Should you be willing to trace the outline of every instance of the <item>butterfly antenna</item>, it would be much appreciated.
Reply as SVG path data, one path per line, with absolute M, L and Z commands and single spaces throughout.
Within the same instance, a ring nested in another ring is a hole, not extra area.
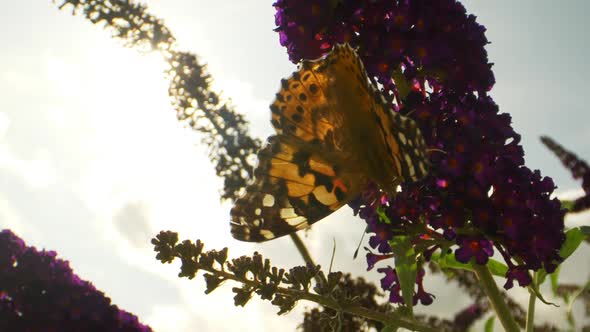
M 430 153 L 431 152 L 439 152 L 445 154 L 447 154 L 447 152 L 443 150 L 435 148 L 428 148 L 427 147 L 426 152 Z
M 402 116 L 409 117 L 410 117 L 411 114 L 415 112 L 415 109 L 413 109 L 411 110 Z
M 333 265 L 336 249 L 336 242 L 334 237 L 333 239 L 333 248 L 332 255 L 329 268 L 329 273 L 331 273 Z
M 369 228 L 368 229 L 368 224 L 362 234 L 361 238 L 358 244 L 357 248 L 354 253 L 353 258 L 354 259 L 356 259 L 358 255 L 359 250 L 362 243 L 365 235 Z

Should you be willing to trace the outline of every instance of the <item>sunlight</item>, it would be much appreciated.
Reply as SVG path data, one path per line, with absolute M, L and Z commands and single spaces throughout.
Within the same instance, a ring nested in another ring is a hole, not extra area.
M 94 64 L 86 75 L 93 80 L 85 79 L 84 89 L 89 96 L 78 96 L 83 100 L 92 100 L 86 110 L 93 135 L 89 143 L 92 153 L 86 172 L 80 180 L 79 187 L 87 204 L 108 219 L 129 201 L 142 201 L 149 206 L 149 222 L 152 234 L 162 229 L 173 229 L 193 235 L 203 231 L 203 221 L 220 226 L 215 228 L 208 227 L 207 237 L 217 238 L 219 243 L 228 238 L 228 232 L 222 232 L 220 228 L 226 228 L 227 210 L 220 207 L 218 192 L 221 182 L 216 176 L 207 157 L 206 148 L 200 144 L 198 135 L 178 122 L 167 93 L 168 84 L 164 77 L 165 66 L 159 54 L 138 55 L 135 51 L 112 45 L 108 47 L 103 46 L 88 61 Z M 98 94 L 109 98 L 96 98 Z
M 9 126 L 10 126 L 10 119 L 6 113 L 4 112 L 0 112 L 0 141 L 3 139 Z
M 174 50 L 194 54 L 211 76 L 211 89 L 250 122 L 247 135 L 264 140 L 275 132 L 270 123 L 269 105 L 281 90 L 305 88 L 280 82 L 296 69 L 290 58 L 310 57 L 308 50 L 326 52 L 327 43 L 307 43 L 299 28 L 313 27 L 319 16 L 334 19 L 314 38 L 335 41 L 345 37 L 358 46 L 366 69 L 395 69 L 403 61 L 405 78 L 412 84 L 432 75 L 443 78 L 433 91 L 428 85 L 422 95 L 401 89 L 400 104 L 417 107 L 414 114 L 429 145 L 456 150 L 464 170 L 449 170 L 447 157 L 432 158 L 433 178 L 417 186 L 405 185 L 399 201 L 383 205 L 367 204 L 354 216 L 350 207 L 345 206 L 300 234 L 315 262 L 327 270 L 340 271 L 364 278 L 389 295 L 412 284 L 411 273 L 433 250 L 466 248 L 469 255 L 505 259 L 528 269 L 557 253 L 561 222 L 557 204 L 548 205 L 543 184 L 529 190 L 520 148 L 504 151 L 494 144 L 516 129 L 529 167 L 539 168 L 563 189 L 581 187 L 555 157 L 529 143 L 545 132 L 563 141 L 582 157 L 587 157 L 588 117 L 581 91 L 585 86 L 588 52 L 579 46 L 585 30 L 582 6 L 537 5 L 533 16 L 527 6 L 506 1 L 487 6 L 468 0 L 467 11 L 478 16 L 465 16 L 459 2 L 420 13 L 420 0 L 403 7 L 393 1 L 374 8 L 397 15 L 377 15 L 360 2 L 341 2 L 342 6 L 303 6 L 295 0 L 275 3 L 231 1 L 137 1 L 109 2 L 76 1 L 79 11 L 58 10 L 59 1 L 39 5 L 29 1 L 11 1 L 5 8 L 3 44 L 8 46 L 0 54 L 0 88 L 3 92 L 0 105 L 0 224 L 15 231 L 29 245 L 57 252 L 83 280 L 90 281 L 117 306 L 132 313 L 158 331 L 291 331 L 302 322 L 302 312 L 317 304 L 302 300 L 289 315 L 276 316 L 278 308 L 256 296 L 244 307 L 235 307 L 233 288 L 241 285 L 228 280 L 210 295 L 204 295 L 203 269 L 193 280 L 178 277 L 181 262 L 162 264 L 156 260 L 151 238 L 163 229 L 177 232 L 180 240 L 203 240 L 206 250 L 229 247 L 229 259 L 258 252 L 280 269 L 303 265 L 290 237 L 262 243 L 241 242 L 231 237 L 229 224 L 232 201 L 219 201 L 224 179 L 218 178 L 200 133 L 179 122 L 169 96 L 165 62 L 161 55 L 123 46 L 132 39 L 150 45 L 169 31 L 175 38 Z M 484 294 L 473 299 L 443 274 L 428 275 L 418 282 L 418 293 L 431 292 L 437 297 L 432 306 L 417 307 L 415 312 L 450 319 L 469 303 L 481 304 Z M 351 133 L 376 124 L 362 113 L 344 121 L 330 117 L 331 135 L 349 137 L 348 151 L 328 151 L 325 158 L 337 169 L 347 169 L 352 161 L 367 163 L 363 158 L 349 158 L 350 152 L 365 153 Z M 318 116 L 341 111 L 328 104 L 306 104 L 307 94 L 291 94 L 289 110 L 313 115 L 299 126 L 310 125 L 320 142 L 334 138 L 317 134 Z M 255 201 L 263 206 L 297 205 L 297 212 L 310 218 L 330 211 L 315 203 L 295 204 L 294 198 L 283 200 L 282 180 L 269 187 L 276 202 Z M 587 247 L 568 260 L 559 274 L 560 283 L 587 278 Z M 333 324 L 340 324 L 342 311 L 358 304 L 340 297 L 346 285 L 324 298 L 336 303 Z M 564 316 L 552 307 L 539 304 L 537 319 L 564 328 Z M 485 176 L 472 179 L 470 163 L 482 156 L 499 162 Z M 462 195 L 483 183 L 493 182 L 494 200 Z M 404 259 L 391 259 L 369 271 L 367 265 L 373 254 L 392 254 L 405 254 Z M 566 228 L 586 225 L 590 212 L 566 215 Z M 357 68 L 337 65 L 343 57 L 322 67 L 335 84 L 338 71 Z M 382 134 L 397 131 L 400 143 L 414 142 L 401 125 L 388 132 L 378 116 Z M 495 112 L 476 112 L 481 107 L 496 111 L 485 90 L 511 118 L 495 118 Z M 493 208 L 497 218 L 480 223 L 464 222 Z M 559 190 L 552 197 L 571 199 L 583 196 L 584 190 Z M 522 305 L 530 293 L 517 286 L 509 294 Z M 430 239 L 421 236 L 420 221 L 440 233 Z M 117 31 L 127 40 L 113 39 L 112 22 L 132 29 Z M 388 151 L 412 164 L 412 150 Z M 401 41 L 394 54 L 383 53 L 380 46 Z M 378 80 L 390 90 L 389 71 L 382 71 Z M 359 258 L 353 259 L 359 238 L 367 230 Z M 563 82 L 551 85 L 551 98 L 539 97 L 539 91 L 547 91 L 547 82 Z M 314 173 L 317 185 L 336 182 Z M 336 84 L 323 99 L 336 102 Z M 306 154 L 306 142 L 299 142 L 293 152 Z M 535 227 L 526 227 L 527 210 L 533 214 Z M 364 98 L 369 96 L 356 77 L 355 86 Z M 393 216 L 389 223 L 377 222 L 379 215 Z M 302 122 L 293 116 L 280 119 L 282 123 Z M 444 188 L 433 185 L 438 177 L 448 182 Z M 148 4 L 144 17 L 136 3 Z M 492 254 L 485 249 L 491 243 L 498 244 Z M 462 114 L 453 126 L 445 121 Z M 223 127 L 235 122 L 224 115 Z M 300 112 L 295 102 L 311 107 Z M 299 163 L 297 170 L 302 174 L 308 167 Z M 227 266 L 219 275 L 234 272 Z M 544 257 L 526 262 L 540 252 Z M 375 308 L 365 308 L 369 313 L 378 314 Z M 477 288 L 466 280 L 462 286 Z M 419 47 L 428 52 L 415 55 Z
M 212 305 L 218 302 L 218 298 L 202 297 L 195 304 L 188 300 L 196 293 L 202 293 L 203 283 L 188 283 L 175 277 L 175 265 L 162 265 L 155 262 L 149 241 L 158 231 L 170 229 L 179 232 L 180 238 L 202 238 L 211 248 L 226 246 L 231 239 L 229 231 L 229 204 L 221 204 L 218 193 L 223 183 L 216 175 L 207 155 L 207 147 L 201 144 L 199 134 L 183 126 L 177 119 L 167 94 L 168 83 L 164 76 L 165 64 L 158 53 L 142 55 L 107 40 L 97 45 L 80 63 L 69 63 L 50 56 L 46 62 L 48 78 L 55 93 L 60 96 L 60 103 L 46 108 L 46 116 L 57 132 L 62 128 L 68 128 L 70 137 L 64 137 L 64 142 L 80 164 L 79 177 L 68 177 L 76 194 L 95 216 L 94 227 L 99 233 L 95 234 L 102 242 L 111 244 L 127 265 L 157 276 L 170 287 L 187 296 L 182 306 L 160 306 L 155 302 L 148 317 L 150 322 L 166 331 L 183 330 L 189 324 L 195 324 L 195 312 L 206 303 Z M 102 285 L 116 303 L 124 304 L 130 301 L 125 293 L 121 293 L 107 285 Z M 178 319 L 178 325 L 171 325 L 168 319 L 171 315 Z M 219 308 L 225 307 L 226 303 L 214 305 Z M 243 96 L 247 103 L 254 99 Z

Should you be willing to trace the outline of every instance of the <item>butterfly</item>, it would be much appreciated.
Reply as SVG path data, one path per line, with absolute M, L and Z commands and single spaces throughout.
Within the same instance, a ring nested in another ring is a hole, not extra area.
M 281 88 L 271 106 L 271 123 L 276 133 L 258 153 L 259 164 L 255 169 L 253 183 L 246 187 L 244 195 L 237 199 L 231 211 L 231 234 L 240 241 L 262 242 L 286 235 L 305 228 L 332 213 L 359 195 L 369 182 L 377 183 L 381 189 L 393 193 L 399 184 L 405 181 L 414 181 L 426 176 L 428 163 L 424 138 L 414 121 L 393 111 L 377 87 L 369 79 L 362 62 L 354 49 L 347 44 L 336 44 L 328 55 L 313 61 L 304 60 L 289 78 L 281 80 Z

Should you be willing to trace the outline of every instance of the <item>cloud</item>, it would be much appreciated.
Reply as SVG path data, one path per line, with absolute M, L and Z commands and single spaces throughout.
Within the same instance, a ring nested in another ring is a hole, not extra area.
M 142 322 L 146 323 L 155 331 L 164 332 L 187 331 L 207 331 L 207 322 L 204 320 L 199 320 L 199 323 L 196 322 L 196 317 L 188 311 L 186 307 L 178 305 L 157 305 L 152 307 L 151 311 L 147 316 L 142 319 Z
M 6 133 L 10 125 L 10 119 L 6 112 L 0 112 L 0 141 L 3 140 Z
M 554 196 L 561 200 L 573 200 L 581 197 L 584 196 L 584 192 L 582 188 L 578 188 L 576 189 L 571 189 L 561 190 L 554 193 Z
M 9 200 L 4 197 L 0 196 L 0 230 L 5 229 L 9 229 L 13 231 L 16 235 L 22 238 L 30 238 L 34 236 L 39 236 L 39 232 L 31 225 L 23 220 L 23 219 L 16 207 L 11 204 Z
M 114 227 L 130 242 L 130 244 L 138 248 L 149 246 L 149 241 L 153 235 L 150 229 L 148 220 L 149 218 L 149 207 L 143 202 L 129 202 L 120 208 L 115 214 L 113 218 Z
M 22 159 L 17 157 L 7 145 L 0 145 L 0 168 L 14 172 L 24 180 L 33 188 L 45 188 L 55 183 L 57 179 L 56 169 L 53 161 L 48 150 L 41 148 L 35 149 L 31 159 Z

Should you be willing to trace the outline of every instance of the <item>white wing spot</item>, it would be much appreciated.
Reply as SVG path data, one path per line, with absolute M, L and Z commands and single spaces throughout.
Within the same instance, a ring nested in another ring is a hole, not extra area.
M 269 194 L 265 194 L 265 195 L 263 198 L 263 206 L 267 207 L 271 207 L 274 206 L 275 202 L 275 200 L 273 196 Z
M 406 163 L 411 177 L 414 177 L 415 175 L 415 170 L 412 161 L 411 157 L 407 154 L 405 156 Z
M 260 208 L 256 208 L 255 211 L 254 211 L 257 216 L 260 216 L 262 211 Z
M 421 169 L 422 174 L 426 174 L 426 169 L 425 164 L 421 161 L 420 161 L 419 165 L 420 171 Z
M 280 211 L 280 217 L 284 219 L 289 218 L 293 218 L 298 216 L 293 208 L 282 208 Z
M 307 221 L 306 217 L 298 216 L 297 217 L 284 219 L 290 226 L 297 226 Z
M 405 135 L 401 132 L 399 132 L 398 135 L 399 140 L 400 140 L 403 145 L 407 145 L 408 143 L 408 142 Z
M 275 237 L 274 233 L 272 231 L 265 229 L 261 229 L 260 231 L 260 235 L 264 237 L 266 239 L 271 239 Z

